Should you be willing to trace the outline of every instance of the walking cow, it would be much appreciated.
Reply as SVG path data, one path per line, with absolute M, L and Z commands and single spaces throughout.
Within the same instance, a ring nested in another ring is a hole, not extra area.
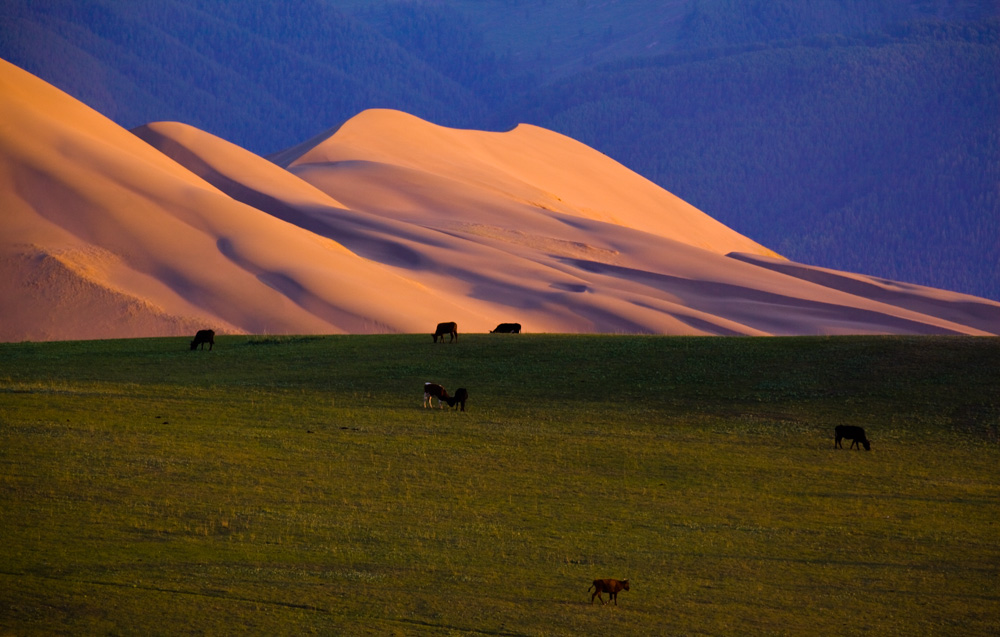
M 618 605 L 617 600 L 617 593 L 623 590 L 629 592 L 629 580 L 603 579 L 595 579 L 590 587 L 588 587 L 588 593 L 592 587 L 595 590 L 592 596 L 591 603 L 593 603 L 595 597 L 601 600 L 603 606 L 605 603 L 601 593 L 605 592 L 609 594 L 609 601 L 614 600 L 616 606 Z

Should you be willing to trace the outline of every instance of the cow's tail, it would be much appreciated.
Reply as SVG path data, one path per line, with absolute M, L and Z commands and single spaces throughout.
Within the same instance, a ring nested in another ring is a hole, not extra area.
M 593 583 L 588 587 L 587 592 L 590 592 L 591 589 L 595 589 L 596 591 L 596 585 L 597 584 Z

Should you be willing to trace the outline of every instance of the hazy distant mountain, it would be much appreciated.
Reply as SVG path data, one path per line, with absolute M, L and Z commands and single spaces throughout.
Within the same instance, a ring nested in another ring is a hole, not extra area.
M 1000 104 L 999 5 L 989 0 L 720 0 L 605 2 L 586 0 L 438 0 L 377 3 L 361 0 L 236 3 L 219 0 L 90 0 L 83 2 L 7 1 L 0 16 L 0 56 L 48 80 L 128 128 L 159 120 L 179 120 L 262 154 L 297 144 L 370 108 L 397 108 L 441 125 L 500 131 L 524 121 L 561 132 L 602 151 L 743 233 L 796 260 L 1000 299 Z
M 500 322 L 519 322 L 532 332 L 622 332 L 676 334 L 1000 333 L 1000 303 L 955 293 L 793 263 L 729 228 L 599 152 L 555 132 L 525 124 L 505 133 L 444 128 L 396 110 L 366 110 L 339 127 L 267 159 L 182 122 L 150 123 L 130 132 L 9 62 L 0 62 L 0 211 L 0 340 L 78 339 L 186 334 L 207 326 L 222 332 L 279 333 L 430 332 L 438 321 L 455 320 L 463 332 L 486 332 Z

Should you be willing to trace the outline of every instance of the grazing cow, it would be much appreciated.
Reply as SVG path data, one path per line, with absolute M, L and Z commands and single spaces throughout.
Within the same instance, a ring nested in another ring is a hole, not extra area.
M 450 398 L 446 389 L 442 386 L 438 384 L 429 382 L 424 382 L 424 397 L 423 404 L 424 408 L 433 407 L 433 399 L 438 398 L 438 408 L 444 408 L 444 402 Z
M 594 590 L 591 601 L 592 605 L 595 597 L 600 599 L 603 606 L 605 603 L 600 593 L 605 592 L 609 594 L 609 604 L 612 599 L 617 607 L 617 593 L 623 590 L 629 591 L 629 580 L 603 579 L 595 579 L 590 587 L 588 587 L 588 593 L 592 587 Z
M 204 348 L 204 344 L 209 344 L 210 351 L 214 345 L 214 340 L 215 332 L 212 330 L 199 330 L 190 344 L 190 349 L 195 350 L 200 344 L 202 351 Z
M 853 426 L 839 425 L 835 427 L 835 448 L 842 448 L 841 440 L 845 438 L 853 440 L 850 448 L 854 448 L 856 444 L 860 450 L 862 444 L 866 451 L 871 450 L 870 442 L 867 438 L 864 429 L 858 426 Z
M 447 334 L 451 336 L 449 342 L 456 341 L 458 338 L 457 327 L 457 323 L 453 322 L 445 322 L 438 324 L 434 333 L 432 336 L 435 343 L 438 342 L 438 337 L 441 337 L 441 342 L 444 342 L 443 337 Z
M 468 398 L 468 393 L 466 388 L 460 388 L 455 391 L 454 396 L 445 398 L 445 401 L 453 408 L 457 405 L 461 407 L 460 411 L 465 411 L 465 404 Z
M 493 330 L 489 333 L 520 333 L 521 329 L 521 325 L 518 323 L 501 323 Z

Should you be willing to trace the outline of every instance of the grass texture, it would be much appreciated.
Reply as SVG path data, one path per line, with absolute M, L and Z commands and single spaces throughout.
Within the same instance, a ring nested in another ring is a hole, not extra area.
M 429 335 L 218 338 L 213 351 L 189 351 L 185 338 L 0 345 L 0 634 L 182 634 L 519 635 L 656 634 L 997 634 L 1000 630 L 1000 339 L 951 337 L 724 338 L 467 334 L 456 344 L 432 344 Z M 470 391 L 467 412 L 421 408 L 424 380 Z M 589 603 L 592 578 L 631 579 L 617 607 Z M 873 443 L 871 452 L 833 448 L 836 424 L 862 425 Z

